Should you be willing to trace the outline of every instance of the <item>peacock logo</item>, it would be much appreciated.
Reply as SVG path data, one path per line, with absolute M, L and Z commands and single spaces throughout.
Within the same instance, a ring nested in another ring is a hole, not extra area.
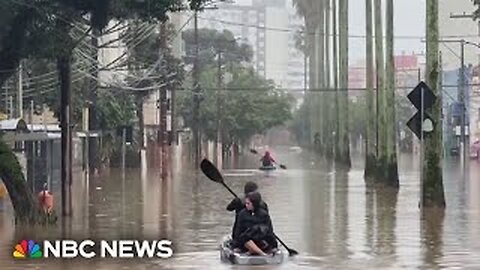
M 40 246 L 35 241 L 31 240 L 23 240 L 15 246 L 13 253 L 13 257 L 17 259 L 32 258 L 41 258 L 42 256 L 42 251 L 40 250 Z

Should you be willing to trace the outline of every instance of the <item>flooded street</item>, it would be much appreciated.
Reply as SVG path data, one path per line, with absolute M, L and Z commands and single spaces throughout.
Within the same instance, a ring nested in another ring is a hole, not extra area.
M 411 156 L 400 156 L 400 189 L 398 193 L 373 187 L 363 180 L 363 161 L 356 157 L 351 171 L 335 170 L 334 166 L 307 153 L 295 153 L 277 149 L 275 157 L 289 168 L 267 174 L 258 170 L 257 156 L 246 155 L 223 171 L 228 185 L 240 195 L 247 180 L 254 180 L 259 184 L 260 192 L 269 206 L 276 234 L 290 247 L 299 251 L 300 255 L 279 266 L 253 267 L 237 267 L 242 269 L 480 269 L 480 164 L 472 160 L 467 177 L 462 177 L 461 166 L 453 161 L 446 161 L 444 177 L 447 207 L 444 217 L 436 213 L 421 213 L 418 208 L 419 188 L 417 159 Z M 238 269 L 220 262 L 218 248 L 221 238 L 230 233 L 234 216 L 224 209 L 232 198 L 231 194 L 219 184 L 209 181 L 200 171 L 197 175 L 176 165 L 171 179 L 162 181 L 154 171 L 144 175 L 140 170 L 128 170 L 123 179 L 120 171 L 113 171 L 108 175 L 88 180 L 78 174 L 74 180 L 74 216 L 62 229 L 61 222 L 57 227 L 43 228 L 14 228 L 11 205 L 4 201 L 0 213 L 0 269 L 86 269 L 90 267 L 101 269 Z M 36 240 L 47 239 L 171 239 L 174 245 L 174 256 L 169 259 L 118 260 L 102 259 L 62 261 L 45 259 L 24 261 L 14 260 L 11 255 L 15 244 L 23 238 Z M 56 191 L 56 208 L 61 201 Z

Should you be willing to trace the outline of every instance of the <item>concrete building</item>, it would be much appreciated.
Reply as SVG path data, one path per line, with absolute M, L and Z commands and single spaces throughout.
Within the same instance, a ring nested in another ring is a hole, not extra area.
M 218 9 L 207 9 L 198 14 L 198 24 L 199 28 L 209 28 L 221 31 L 225 29 L 231 31 L 236 38 L 240 38 L 241 42 L 245 42 L 252 46 L 253 52 L 253 66 L 260 75 L 266 76 L 266 15 L 266 6 L 263 0 L 239 0 L 232 4 L 217 4 Z M 193 19 L 188 28 L 194 28 Z
M 291 92 L 296 98 L 300 102 L 303 97 L 303 91 L 298 91 L 304 88 L 305 70 L 303 53 L 295 48 L 295 33 L 303 23 L 303 19 L 297 16 L 291 0 L 238 0 L 233 4 L 218 4 L 218 10 L 206 10 L 199 14 L 199 28 L 214 28 L 220 31 L 226 29 L 230 31 L 238 38 L 251 45 L 254 53 L 252 63 L 257 73 L 273 81 L 278 87 L 295 90 Z M 193 22 L 188 26 L 193 28 Z

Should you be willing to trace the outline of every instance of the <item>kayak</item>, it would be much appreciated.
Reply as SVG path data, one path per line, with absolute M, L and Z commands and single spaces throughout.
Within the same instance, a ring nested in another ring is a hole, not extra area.
M 267 171 L 276 170 L 276 167 L 273 165 L 269 165 L 271 166 L 262 166 L 258 169 L 260 170 Z
M 231 236 L 228 235 L 223 238 L 222 244 L 220 246 L 220 253 L 221 261 L 234 264 L 241 265 L 270 265 L 281 264 L 284 259 L 284 253 L 279 249 L 272 255 L 266 256 L 250 255 L 246 253 L 242 253 L 234 252 L 231 248 Z

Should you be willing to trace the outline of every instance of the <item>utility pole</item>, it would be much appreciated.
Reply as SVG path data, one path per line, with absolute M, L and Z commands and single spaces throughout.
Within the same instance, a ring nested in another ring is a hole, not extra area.
M 59 71 L 59 75 L 61 95 L 61 108 L 60 112 L 61 130 L 61 188 L 62 197 L 61 199 L 62 207 L 62 216 L 66 216 L 71 214 L 70 204 L 71 190 L 70 186 L 71 182 L 71 159 L 72 155 L 71 142 L 71 128 L 70 123 L 71 117 L 71 91 L 70 87 L 71 77 L 71 63 L 70 56 L 60 56 L 57 61 L 57 67 Z
M 217 85 L 217 89 L 218 87 L 217 94 L 217 131 L 215 143 L 215 149 L 216 149 L 215 153 L 217 160 L 217 166 L 222 163 L 221 162 L 223 150 L 222 143 L 222 98 L 221 96 L 223 91 L 222 90 L 223 84 L 222 55 L 222 51 L 218 49 L 217 55 L 218 53 L 218 62 Z M 219 153 L 220 150 L 220 155 Z
M 172 86 L 170 90 L 170 98 L 169 105 L 170 103 L 171 120 L 170 118 L 171 124 L 170 143 L 170 145 L 174 145 L 173 144 L 177 145 L 177 130 L 175 118 L 176 118 L 176 109 L 175 105 L 176 99 L 176 91 L 175 86 Z
M 83 126 L 82 128 L 85 134 L 85 138 L 83 146 L 83 168 L 85 173 L 89 173 L 89 159 L 88 161 L 89 152 L 89 109 L 88 107 L 84 107 L 82 113 L 82 122 Z
M 308 59 L 306 42 L 305 40 L 304 57 L 304 91 L 303 96 L 304 100 L 304 104 L 306 104 L 307 95 L 308 87 Z M 302 120 L 304 133 L 305 132 L 307 125 L 308 118 L 306 117 L 305 116 Z M 303 134 L 303 138 L 305 141 L 303 142 L 308 143 L 309 141 L 309 134 Z M 307 37 L 304 38 L 307 39 Z M 308 111 L 308 106 L 307 109 Z
M 30 126 L 32 130 L 30 131 L 33 131 L 33 118 L 34 106 L 34 102 L 32 98 L 30 101 L 29 119 L 30 125 Z
M 161 86 L 160 89 L 160 121 L 159 125 L 160 129 L 160 133 L 161 155 L 161 164 L 162 180 L 166 176 L 168 171 L 166 167 L 167 167 L 167 147 L 168 143 L 167 124 L 167 86 Z M 166 27 L 165 23 L 161 23 L 160 36 L 160 51 L 159 53 L 162 60 L 162 63 L 166 63 L 166 60 L 164 56 L 166 48 L 166 38 L 167 40 L 166 31 Z M 169 75 L 165 73 L 164 80 L 168 80 L 167 75 Z M 163 82 L 168 85 L 167 81 Z
M 92 56 L 93 60 L 91 67 L 90 73 L 91 77 L 90 85 L 88 95 L 89 122 L 88 129 L 89 127 L 88 138 L 88 156 L 89 168 L 94 172 L 97 167 L 97 137 L 90 137 L 90 130 L 94 131 L 98 130 L 97 119 L 96 107 L 97 103 L 98 75 L 99 68 L 98 65 L 98 38 L 101 34 L 98 29 L 94 28 L 92 31 L 91 43 L 93 50 Z
M 23 118 L 23 73 L 23 65 L 22 61 L 20 61 L 18 73 L 18 84 L 17 107 L 17 117 L 19 118 Z
M 199 122 L 199 110 L 200 96 L 199 73 L 199 60 L 198 27 L 198 12 L 196 9 L 194 12 L 194 35 L 195 51 L 193 71 L 193 82 L 194 86 L 193 92 L 194 90 L 193 97 L 193 137 L 194 159 L 194 165 L 196 169 L 199 164 L 199 160 L 201 153 L 200 141 Z
M 32 161 L 32 170 L 31 189 L 34 194 L 36 193 L 35 187 L 36 171 L 36 147 L 37 143 L 36 141 L 32 141 L 32 157 L 31 155 Z M 30 101 L 29 120 L 31 129 L 30 132 L 34 132 L 33 120 L 34 102 L 32 98 Z
M 465 114 L 468 114 L 469 112 L 466 105 L 465 100 L 466 83 L 465 80 L 465 55 L 464 48 L 466 43 L 473 45 L 476 45 L 465 41 L 462 38 L 461 43 L 461 54 L 460 87 L 458 95 L 461 106 L 461 129 L 460 127 L 461 135 L 461 145 L 463 149 L 462 153 L 463 157 L 464 170 L 466 168 L 466 164 L 469 158 L 469 140 L 466 139 L 466 133 L 465 128 L 467 124 L 466 123 Z M 475 15 L 471 14 L 464 12 L 460 14 L 450 14 L 450 19 L 473 19 Z M 478 30 L 480 36 L 480 24 L 479 22 Z M 470 125 L 468 122 L 468 127 L 470 127 Z M 469 132 L 470 137 L 470 132 L 469 128 L 468 128 Z
M 123 177 L 125 175 L 126 159 L 126 126 L 123 126 L 122 129 L 122 144 L 121 148 L 122 156 L 122 173 Z
M 13 100 L 13 96 L 10 96 L 8 97 L 9 101 L 9 118 L 14 118 L 14 111 Z
M 468 157 L 468 150 L 466 142 L 466 135 L 465 126 L 466 122 L 465 115 L 467 113 L 466 109 L 465 98 L 465 89 L 466 91 L 465 82 L 465 65 L 464 61 L 465 55 L 465 40 L 461 40 L 461 57 L 460 80 L 460 88 L 458 94 L 458 98 L 461 105 L 461 117 L 460 122 L 461 128 L 460 126 L 461 136 L 461 146 L 463 149 L 462 156 L 463 154 L 463 163 L 465 168 Z

